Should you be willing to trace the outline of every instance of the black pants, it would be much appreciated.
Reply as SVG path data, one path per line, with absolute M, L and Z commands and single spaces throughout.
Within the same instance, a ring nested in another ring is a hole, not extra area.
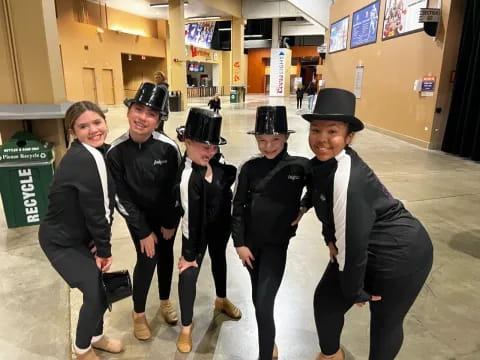
M 67 283 L 72 288 L 77 288 L 83 293 L 83 303 L 80 310 L 77 324 L 75 345 L 79 348 L 84 349 L 90 346 L 92 337 L 103 334 L 103 316 L 107 308 L 106 297 L 101 280 L 101 273 L 96 264 L 93 256 L 90 252 L 86 245 L 77 247 L 61 247 L 40 236 L 40 244 L 47 257 L 55 269 Z
M 297 109 L 301 109 L 302 105 L 302 103 L 303 97 L 297 97 Z
M 432 264 L 431 259 L 423 269 L 413 274 L 399 278 L 376 280 L 376 287 L 382 289 L 379 293 L 371 294 L 383 296 L 380 301 L 370 302 L 371 321 L 370 328 L 370 349 L 369 360 L 393 360 L 400 350 L 403 340 L 403 322 L 406 315 L 422 288 L 430 271 Z M 354 303 L 345 300 L 340 287 L 338 264 L 330 262 L 325 272 L 315 291 L 314 300 L 314 309 L 316 326 L 321 350 L 326 355 L 334 354 L 340 347 L 340 338 L 344 323 L 344 315 Z M 365 287 L 369 285 L 367 280 Z
M 133 292 L 132 296 L 134 304 L 134 310 L 137 314 L 145 312 L 147 297 L 155 269 L 157 269 L 159 296 L 160 300 L 168 300 L 170 296 L 172 278 L 174 261 L 174 257 L 173 248 L 175 235 L 169 240 L 164 239 L 158 225 L 158 230 L 153 230 L 157 238 L 158 242 L 155 247 L 155 254 L 153 258 L 147 257 L 146 252 L 142 254 L 139 241 L 134 241 L 137 254 L 137 260 L 133 274 Z
M 272 353 L 275 341 L 275 336 L 276 332 L 274 320 L 274 306 L 275 298 L 283 277 L 286 263 L 287 251 L 288 245 L 265 245 L 262 249 L 253 251 L 252 252 L 255 258 L 252 270 L 247 266 L 251 278 L 252 288 L 252 299 L 255 309 L 258 330 L 259 356 L 259 360 L 272 359 Z
M 207 226 L 207 230 L 206 234 L 208 251 L 211 259 L 211 269 L 214 280 L 217 298 L 226 298 L 227 268 L 225 251 L 230 235 L 230 228 L 219 224 Z M 182 325 L 187 326 L 192 323 L 193 315 L 193 311 L 196 294 L 196 285 L 201 266 L 206 250 L 206 248 L 196 259 L 198 267 L 190 267 L 184 270 L 179 276 L 179 281 L 178 286 Z

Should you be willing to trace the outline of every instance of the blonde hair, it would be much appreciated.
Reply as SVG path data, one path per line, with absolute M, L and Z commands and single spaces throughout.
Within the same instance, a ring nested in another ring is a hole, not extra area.
M 162 79 L 161 81 L 166 81 L 167 79 L 165 73 L 162 71 L 159 70 L 154 72 L 154 78 L 159 77 L 163 78 Z

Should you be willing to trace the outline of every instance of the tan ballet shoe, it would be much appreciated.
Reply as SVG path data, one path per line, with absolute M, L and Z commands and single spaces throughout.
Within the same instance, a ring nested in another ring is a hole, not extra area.
M 181 331 L 180 332 L 178 336 L 177 343 L 177 348 L 179 352 L 183 353 L 187 353 L 191 352 L 192 348 L 192 341 L 193 321 L 189 333 L 185 333 Z
M 152 333 L 145 315 L 135 318 L 133 312 L 132 313 L 133 324 L 134 332 L 134 336 L 139 340 L 143 340 L 143 341 L 151 339 Z
M 239 308 L 234 305 L 228 298 L 226 298 L 222 300 L 218 299 L 215 300 L 215 311 L 221 312 L 225 314 L 233 319 L 237 320 L 241 318 L 242 317 L 242 313 Z
M 274 346 L 272 354 L 272 359 L 278 359 L 279 355 L 278 354 L 278 348 L 276 344 L 274 344 Z
M 168 301 L 168 303 L 161 303 L 160 307 L 160 311 L 164 319 L 168 324 L 173 325 L 177 324 L 178 320 L 179 320 L 177 312 L 172 302 Z
M 79 354 L 75 351 L 76 360 L 100 360 L 92 348 L 90 348 L 87 352 L 83 354 Z
M 108 336 L 104 335 L 101 339 L 95 342 L 92 342 L 92 346 L 96 349 L 112 353 L 118 353 L 123 352 L 125 348 L 123 343 L 121 341 L 114 339 L 109 338 Z
M 331 355 L 325 355 L 321 353 L 318 355 L 317 360 L 345 360 L 345 355 L 343 350 L 341 349 L 339 349 L 335 354 Z

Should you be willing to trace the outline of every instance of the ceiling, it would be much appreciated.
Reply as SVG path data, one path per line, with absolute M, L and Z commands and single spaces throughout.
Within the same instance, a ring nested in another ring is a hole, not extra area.
M 168 19 L 168 7 L 160 8 L 151 7 L 149 3 L 168 3 L 168 0 L 91 0 L 87 0 L 91 2 L 105 4 L 109 7 L 126 12 L 148 18 L 155 19 Z M 229 14 L 205 5 L 201 2 L 197 0 L 187 0 L 188 4 L 184 9 L 185 18 L 196 17 L 213 16 L 230 17 Z

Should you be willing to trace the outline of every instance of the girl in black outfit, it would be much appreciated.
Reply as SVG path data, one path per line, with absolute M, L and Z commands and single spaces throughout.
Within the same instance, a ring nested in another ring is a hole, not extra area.
M 234 166 L 225 164 L 223 157 L 219 151 L 219 146 L 226 143 L 225 139 L 220 137 L 221 123 L 222 117 L 215 113 L 204 109 L 192 108 L 189 113 L 186 126 L 178 129 L 180 136 L 185 139 L 186 153 L 183 159 L 179 178 L 178 195 L 178 202 L 182 216 L 182 255 L 179 261 L 179 293 L 182 328 L 178 338 L 177 345 L 178 350 L 183 353 L 190 352 L 192 348 L 192 340 L 191 336 L 192 328 L 193 310 L 196 293 L 196 284 L 201 266 L 207 247 L 211 258 L 212 270 L 216 291 L 215 310 L 224 313 L 234 319 L 241 319 L 241 311 L 229 301 L 226 295 L 227 274 L 225 250 L 231 233 L 231 207 L 232 193 L 230 188 L 235 179 L 236 170 Z
M 344 322 L 344 315 L 353 304 L 362 305 L 370 301 L 371 322 L 370 327 L 370 360 L 393 360 L 399 351 L 403 340 L 403 321 L 421 289 L 431 269 L 433 257 L 432 243 L 422 224 L 406 210 L 401 202 L 393 198 L 374 173 L 350 146 L 355 133 L 363 129 L 363 123 L 355 117 L 355 96 L 350 92 L 339 89 L 324 89 L 319 93 L 313 114 L 302 116 L 311 123 L 309 139 L 310 147 L 317 157 L 311 160 L 311 184 L 309 191 L 317 216 L 322 222 L 322 229 L 325 241 L 329 247 L 331 260 L 315 291 L 314 308 L 321 353 L 317 359 L 329 359 L 344 360 L 344 354 L 340 347 L 340 338 Z
M 233 203 L 232 226 L 232 234 L 237 253 L 250 274 L 252 286 L 252 298 L 255 309 L 258 328 L 259 358 L 263 360 L 277 358 L 278 354 L 275 342 L 274 301 L 284 273 L 289 242 L 295 234 L 298 222 L 306 209 L 301 207 L 300 199 L 306 182 L 307 158 L 292 156 L 287 152 L 287 139 L 292 130 L 288 130 L 286 114 L 286 108 L 282 106 L 264 106 L 257 109 L 255 130 L 248 133 L 255 135 L 261 154 L 245 162 L 239 171 Z
M 180 154 L 176 143 L 164 134 L 155 131 L 160 121 L 160 117 L 168 102 L 168 88 L 162 84 L 142 83 L 134 99 L 126 100 L 129 131 L 114 141 L 107 157 L 108 165 L 116 184 L 117 192 L 117 209 L 125 219 L 135 247 L 137 259 L 133 275 L 133 325 L 135 337 L 140 340 L 147 340 L 151 338 L 151 331 L 145 312 L 147 297 L 155 269 L 157 269 L 160 304 L 160 311 L 166 322 L 173 325 L 177 323 L 178 317 L 173 304 L 169 301 L 174 261 L 173 249 L 174 237 L 179 218 L 175 212 L 174 188 L 180 161 Z
M 219 96 L 218 92 L 208 103 L 209 108 L 213 111 L 217 113 L 219 113 L 219 111 L 221 108 L 221 101 L 219 97 Z
M 106 298 L 101 279 L 101 271 L 108 271 L 112 263 L 111 248 L 111 225 L 114 206 L 114 185 L 105 165 L 104 157 L 107 147 L 104 143 L 107 133 L 105 116 L 98 106 L 88 101 L 74 103 L 67 111 L 64 120 L 75 139 L 56 170 L 53 182 L 50 188 L 48 212 L 39 229 L 39 237 L 40 245 L 53 266 L 70 287 L 79 289 L 83 294 L 83 303 L 79 313 L 74 350 L 78 360 L 95 360 L 99 359 L 91 347 L 110 352 L 117 353 L 122 351 L 124 347 L 120 341 L 110 339 L 103 334 L 103 316 L 107 306 Z
M 299 84 L 296 90 L 297 107 L 295 108 L 300 109 L 302 108 L 302 103 L 305 90 L 303 88 L 302 84 Z

